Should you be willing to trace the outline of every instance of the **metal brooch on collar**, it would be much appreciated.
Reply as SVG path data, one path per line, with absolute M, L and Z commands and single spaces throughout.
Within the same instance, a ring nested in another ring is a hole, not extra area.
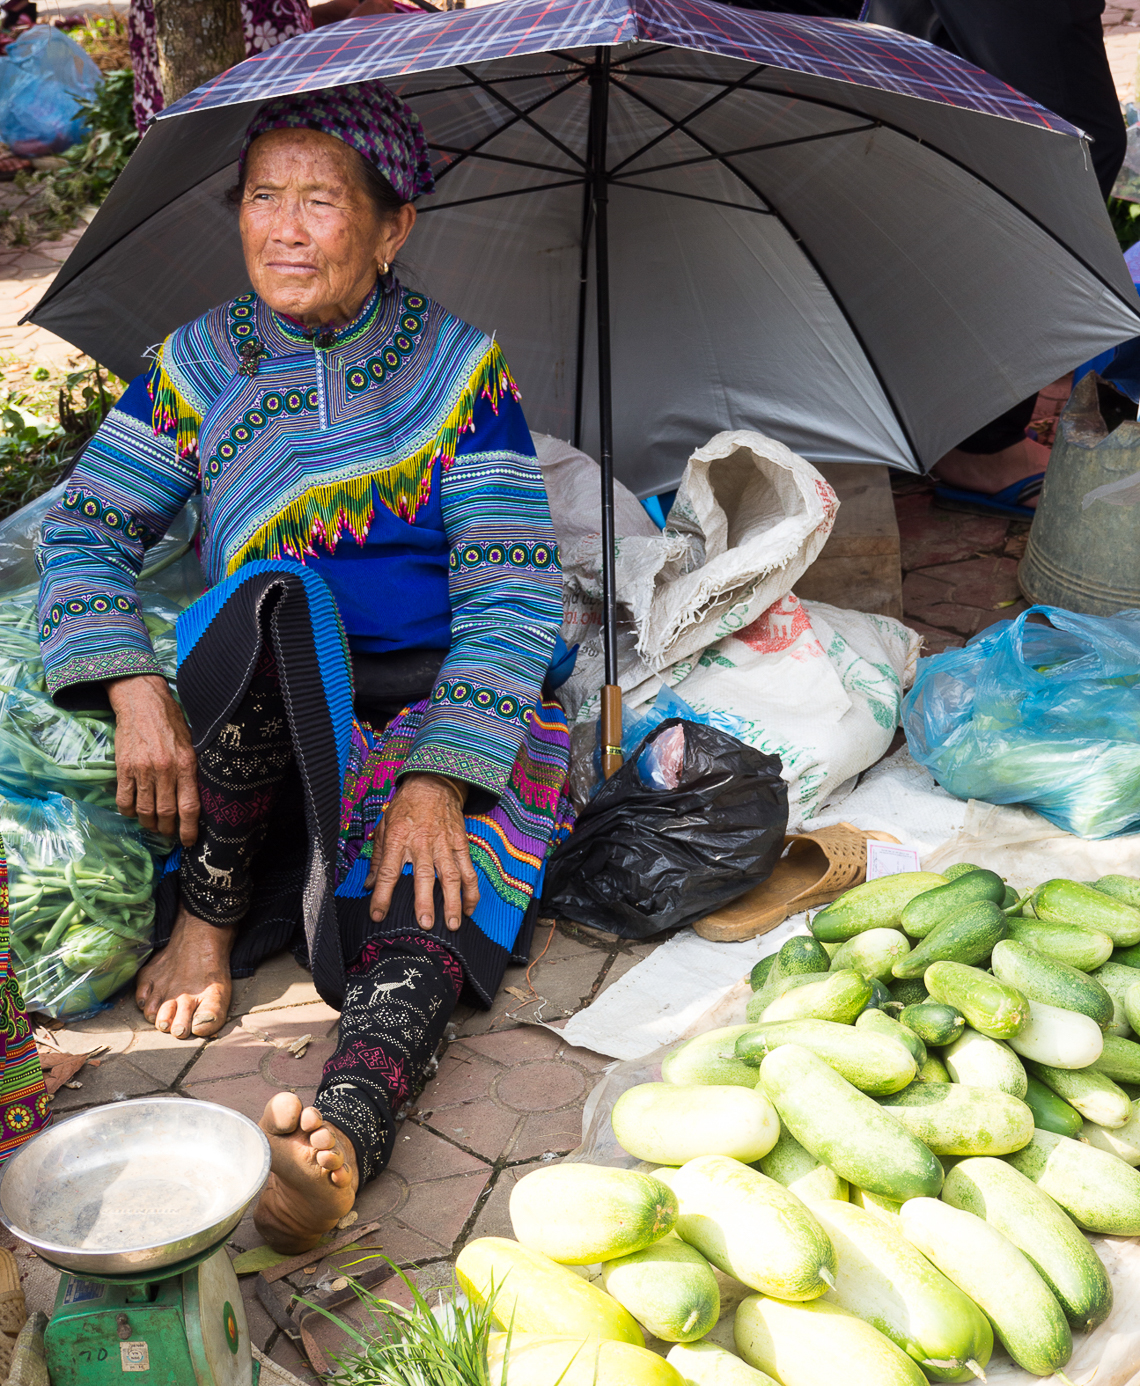
M 269 352 L 255 339 L 251 339 L 242 343 L 239 352 L 241 363 L 239 367 L 239 372 L 250 379 L 257 376 L 261 359 L 268 358 Z

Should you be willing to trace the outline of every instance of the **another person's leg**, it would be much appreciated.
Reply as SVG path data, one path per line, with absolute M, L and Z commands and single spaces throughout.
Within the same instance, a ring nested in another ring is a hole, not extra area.
M 232 988 L 229 959 L 235 938 L 250 909 L 253 885 L 249 866 L 263 842 L 277 794 L 294 757 L 285 708 L 273 654 L 265 646 L 245 696 L 218 737 L 198 757 L 198 785 L 201 804 L 198 838 L 193 847 L 183 849 L 179 877 L 181 904 L 170 942 L 141 970 L 135 997 L 147 1020 L 178 1038 L 216 1034 L 227 1018 Z
M 393 1149 L 398 1111 L 413 1091 L 440 1042 L 464 981 L 461 967 L 448 950 L 430 938 L 404 937 L 368 943 L 348 973 L 337 1050 L 326 1063 L 313 1105 L 304 1109 L 296 1095 L 282 1092 L 268 1102 L 261 1124 L 272 1144 L 272 1173 L 255 1212 L 255 1224 L 268 1243 L 281 1251 L 299 1252 L 309 1249 L 351 1209 L 358 1189 L 386 1168 Z M 406 878 L 408 913 L 412 913 L 410 878 Z

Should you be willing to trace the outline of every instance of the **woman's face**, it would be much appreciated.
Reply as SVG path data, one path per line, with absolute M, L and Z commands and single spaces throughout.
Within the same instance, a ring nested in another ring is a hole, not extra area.
M 256 137 L 248 152 L 246 180 L 238 217 L 247 270 L 254 290 L 273 309 L 312 326 L 351 320 L 373 287 L 380 264 L 393 259 L 415 222 L 415 208 L 408 203 L 391 218 L 382 218 L 360 180 L 358 155 L 332 135 L 309 129 L 278 129 Z

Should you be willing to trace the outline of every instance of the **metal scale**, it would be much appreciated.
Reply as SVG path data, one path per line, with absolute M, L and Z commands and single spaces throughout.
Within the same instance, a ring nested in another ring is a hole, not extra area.
M 50 1127 L 11 1158 L 0 1180 L 0 1221 L 63 1273 L 44 1340 L 51 1386 L 256 1386 L 257 1378 L 241 1291 L 224 1244 L 269 1175 L 268 1140 L 253 1121 L 227 1108 L 198 1101 L 139 1099 L 96 1109 Z

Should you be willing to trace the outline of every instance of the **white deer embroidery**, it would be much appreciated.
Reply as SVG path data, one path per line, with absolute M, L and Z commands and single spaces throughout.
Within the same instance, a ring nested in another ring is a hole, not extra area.
M 375 983 L 373 993 L 369 1005 L 374 1007 L 384 994 L 411 985 L 413 981 L 421 975 L 417 968 L 407 968 L 403 981 L 397 982 Z
M 201 855 L 201 863 L 209 875 L 211 885 L 226 889 L 232 889 L 232 869 L 223 869 L 210 865 L 208 861 L 209 846 L 207 843 L 203 848 Z

